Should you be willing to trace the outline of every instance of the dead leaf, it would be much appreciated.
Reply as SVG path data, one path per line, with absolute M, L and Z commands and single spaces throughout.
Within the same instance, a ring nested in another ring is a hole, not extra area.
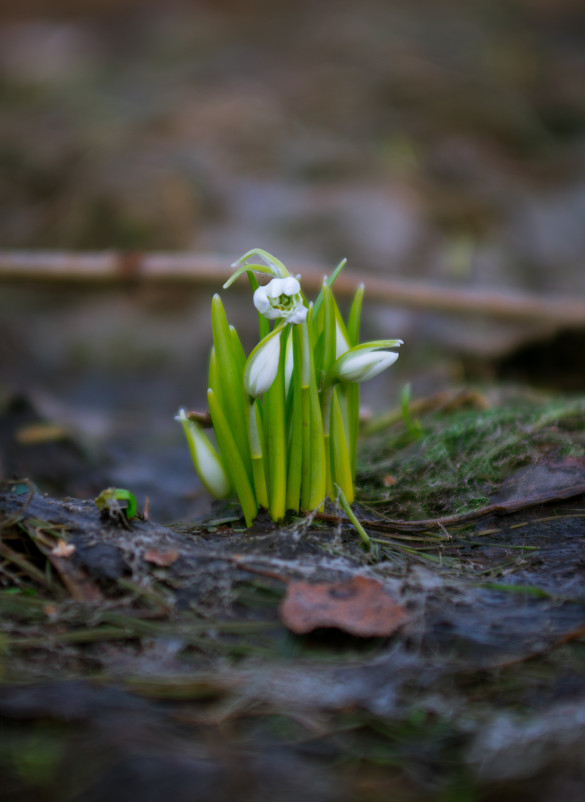
M 52 555 L 57 557 L 68 558 L 75 552 L 76 548 L 74 544 L 69 544 L 64 540 L 60 538 L 55 546 L 52 548 L 51 553 Z
M 571 495 L 580 494 L 585 484 L 585 460 L 581 458 L 568 457 L 560 460 L 545 458 L 520 469 L 505 481 L 496 495 L 492 497 L 491 501 L 500 505 L 512 507 L 520 505 L 528 506 L 532 502 L 536 503 L 565 498 Z
M 59 609 L 56 604 L 49 603 L 49 604 L 44 605 L 43 610 L 46 616 L 50 619 L 56 619 Z
M 290 582 L 287 587 L 287 593 L 280 610 L 281 621 L 295 634 L 304 634 L 320 627 L 333 627 L 361 637 L 387 637 L 407 621 L 406 610 L 388 594 L 382 583 L 375 579 L 362 576 L 357 576 L 347 581 L 336 583 L 311 583 L 303 581 Z
M 16 442 L 22 445 L 33 445 L 67 439 L 71 436 L 71 432 L 64 426 L 60 424 L 47 422 L 36 422 L 22 426 L 16 431 L 15 436 Z
M 162 567 L 166 567 L 174 563 L 180 556 L 178 552 L 174 550 L 170 550 L 162 551 L 154 548 L 144 553 L 144 559 L 148 562 L 155 564 Z

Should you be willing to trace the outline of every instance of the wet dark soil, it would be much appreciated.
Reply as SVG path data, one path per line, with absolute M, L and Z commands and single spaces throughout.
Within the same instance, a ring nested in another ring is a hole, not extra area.
M 1 590 L 2 624 L 0 767 L 3 799 L 115 800 L 172 798 L 209 800 L 306 798 L 312 800 L 377 799 L 549 799 L 561 789 L 566 800 L 585 790 L 580 758 L 585 735 L 582 712 L 585 707 L 585 497 L 578 483 L 582 475 L 565 471 L 555 487 L 565 499 L 554 501 L 555 483 L 546 469 L 550 504 L 531 504 L 526 476 L 501 489 L 499 511 L 477 512 L 473 520 L 425 521 L 417 530 L 360 512 L 373 546 L 366 552 L 350 524 L 332 507 L 322 517 L 293 519 L 279 528 L 263 517 L 247 532 L 232 509 L 207 522 L 164 527 L 139 515 L 131 521 L 104 517 L 93 502 L 46 496 L 27 483 L 5 483 L 0 499 L 2 518 Z M 357 637 L 339 625 L 296 636 L 283 622 L 282 603 L 292 582 L 339 586 L 357 576 L 374 579 L 404 612 L 404 623 L 386 637 Z M 523 491 L 526 509 L 509 513 L 504 505 Z

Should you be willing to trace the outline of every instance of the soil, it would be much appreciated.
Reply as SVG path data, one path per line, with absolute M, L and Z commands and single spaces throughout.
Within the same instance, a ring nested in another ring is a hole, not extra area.
M 585 699 L 585 463 L 582 456 L 558 456 L 544 455 L 495 483 L 484 508 L 454 511 L 461 486 L 452 486 L 451 514 L 422 520 L 394 518 L 401 491 L 379 487 L 379 505 L 372 503 L 374 466 L 369 471 L 368 503 L 354 508 L 372 541 L 367 550 L 350 523 L 333 505 L 311 517 L 292 518 L 279 526 L 262 516 L 246 531 L 235 507 L 216 508 L 214 519 L 163 527 L 140 514 L 128 521 L 123 508 L 100 512 L 94 501 L 45 495 L 29 482 L 5 482 L 0 497 L 2 524 L 0 591 L 2 649 L 0 699 L 0 772 L 3 777 L 2 800 L 63 800 L 194 799 L 248 799 L 373 800 L 518 800 L 581 799 L 585 786 L 582 764 Z M 447 434 L 463 417 L 475 416 L 479 430 L 486 411 L 457 412 L 434 422 Z M 365 453 L 377 456 L 382 471 L 380 445 L 365 441 Z M 422 445 L 415 439 L 403 445 L 401 460 Z M 539 420 L 550 422 L 550 407 L 538 410 Z M 572 444 L 581 449 L 581 433 L 576 429 Z M 421 419 L 428 432 L 433 427 L 433 416 Z M 403 423 L 395 436 L 407 439 Z

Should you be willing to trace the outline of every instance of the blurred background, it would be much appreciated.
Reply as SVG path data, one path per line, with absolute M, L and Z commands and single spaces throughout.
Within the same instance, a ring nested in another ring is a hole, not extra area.
M 451 287 L 585 298 L 585 10 L 581 0 L 450 0 L 270 1 L 22 0 L 0 8 L 0 249 L 188 252 L 224 259 L 228 277 L 231 262 L 250 247 L 263 247 L 287 262 L 330 270 L 345 256 L 353 271 Z M 48 491 L 89 497 L 111 482 L 134 489 L 142 504 L 149 495 L 153 518 L 167 520 L 199 514 L 206 506 L 173 415 L 179 406 L 203 407 L 212 287 L 205 285 L 79 284 L 73 272 L 58 283 L 0 281 L 0 475 L 27 474 Z M 403 383 L 412 382 L 414 396 L 473 381 L 514 381 L 552 392 L 584 389 L 584 327 L 383 306 L 371 298 L 365 314 L 363 337 L 400 337 L 407 341 L 394 371 L 364 387 L 364 402 L 376 411 L 396 405 Z M 229 314 L 251 346 L 254 320 L 245 283 L 223 295 Z

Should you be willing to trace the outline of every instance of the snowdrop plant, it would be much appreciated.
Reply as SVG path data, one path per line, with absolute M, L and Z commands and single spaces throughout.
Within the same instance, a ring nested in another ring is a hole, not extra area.
M 307 303 L 298 278 L 291 275 L 282 262 L 259 248 L 245 253 L 233 266 L 236 270 L 224 285 L 225 289 L 246 272 L 254 292 L 252 301 L 258 313 L 260 341 L 247 357 L 235 328 L 229 325 L 219 294 L 213 297 L 211 314 L 213 341 L 208 370 L 208 406 L 216 443 L 215 447 L 202 429 L 201 416 L 180 411 L 176 419 L 182 424 L 197 473 L 208 490 L 219 499 L 236 492 L 248 527 L 263 507 L 275 522 L 283 519 L 287 511 L 311 511 L 320 508 L 327 496 L 340 495 L 348 505 L 353 501 L 359 409 L 359 384 L 377 375 L 395 362 L 399 355 L 391 349 L 403 344 L 401 340 L 380 340 L 358 344 L 364 285 L 358 287 L 346 322 L 342 317 L 331 287 L 344 266 L 345 259 L 325 281 L 314 303 Z M 268 277 L 268 282 L 259 286 L 257 274 Z

